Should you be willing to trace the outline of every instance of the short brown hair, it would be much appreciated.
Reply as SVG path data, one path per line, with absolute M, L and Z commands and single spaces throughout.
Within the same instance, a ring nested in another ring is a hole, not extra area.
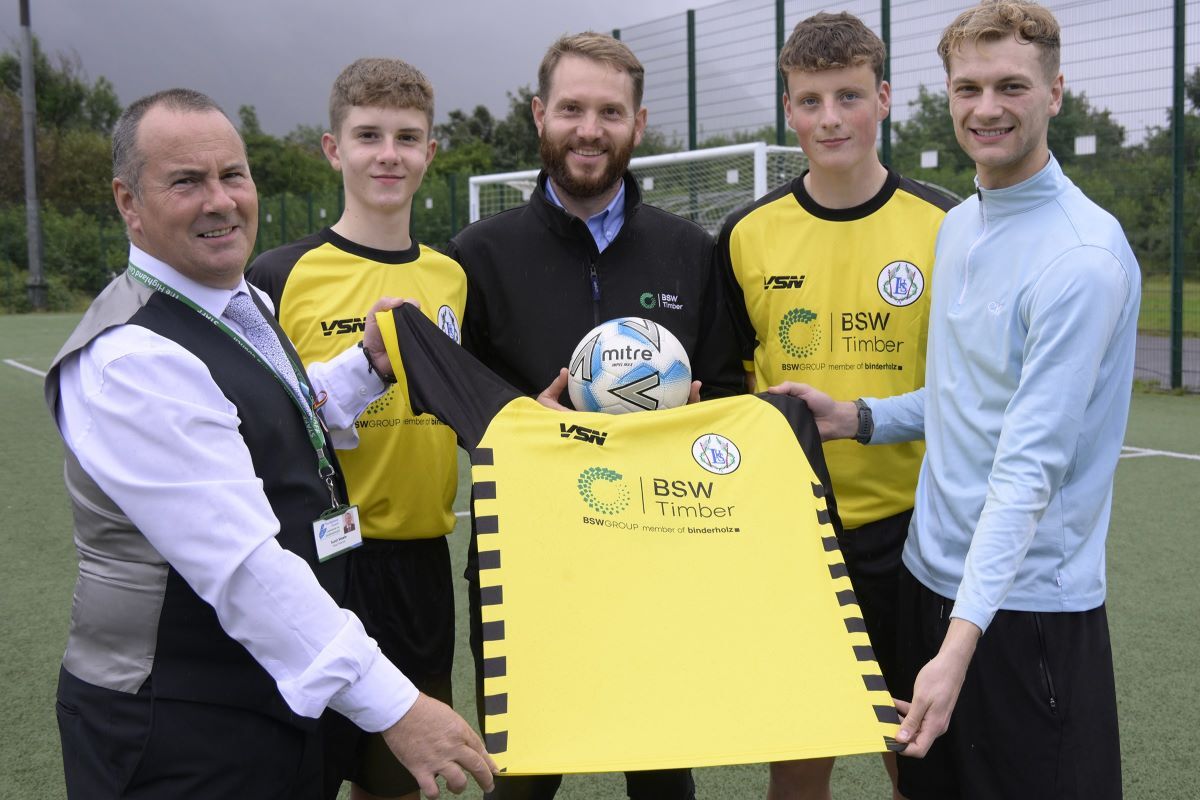
M 347 66 L 335 80 L 330 94 L 329 109 L 331 133 L 337 137 L 350 107 L 356 106 L 395 109 L 416 109 L 425 113 L 431 127 L 434 111 L 434 95 L 432 85 L 422 72 L 404 61 L 390 58 L 361 58 Z
M 798 23 L 785 43 L 779 54 L 778 67 L 786 83 L 789 71 L 813 72 L 870 65 L 875 75 L 877 85 L 883 80 L 886 51 L 882 40 L 857 17 L 846 12 L 835 13 L 821 12 Z
M 1059 24 L 1051 12 L 1035 2 L 996 0 L 985 0 L 977 6 L 963 12 L 945 29 L 937 49 L 948 76 L 950 71 L 950 56 L 965 44 L 981 42 L 994 42 L 1014 36 L 1019 43 L 1037 45 L 1042 65 L 1049 79 L 1053 79 L 1059 73 L 1061 41 Z
M 565 35 L 551 45 L 539 66 L 537 95 L 543 103 L 548 102 L 551 81 L 554 70 L 563 56 L 572 55 L 603 63 L 629 75 L 632 79 L 635 111 L 641 108 L 644 86 L 644 67 L 627 45 L 609 35 L 588 31 L 573 35 Z
M 147 112 L 156 107 L 162 106 L 172 111 L 187 113 L 217 112 L 224 116 L 224 112 L 212 98 L 200 92 L 184 88 L 173 88 L 147 95 L 131 103 L 120 116 L 115 125 L 112 137 L 112 162 L 113 178 L 120 181 L 136 197 L 140 197 L 140 179 L 145 160 L 137 145 L 137 137 L 140 124 Z

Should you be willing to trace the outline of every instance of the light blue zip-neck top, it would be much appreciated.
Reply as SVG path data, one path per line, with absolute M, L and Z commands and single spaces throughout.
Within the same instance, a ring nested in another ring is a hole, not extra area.
M 1105 544 L 1110 514 L 1113 476 L 1124 435 L 1130 399 L 1140 292 L 1140 269 L 1117 220 L 1090 200 L 1063 174 L 1054 157 L 1030 179 L 1006 189 L 982 189 L 948 214 L 939 233 L 933 274 L 926 389 L 889 399 L 868 399 L 876 425 L 872 444 L 926 437 L 927 449 L 919 477 L 913 521 L 903 555 L 905 566 L 929 589 L 955 601 L 953 614 L 985 629 L 998 609 L 1029 611 L 1083 611 L 1099 606 L 1105 599 Z

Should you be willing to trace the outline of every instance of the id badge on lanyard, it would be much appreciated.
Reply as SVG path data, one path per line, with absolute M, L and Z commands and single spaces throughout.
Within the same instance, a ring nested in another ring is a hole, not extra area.
M 363 545 L 358 505 L 340 505 L 326 511 L 312 523 L 318 559 L 321 563 Z

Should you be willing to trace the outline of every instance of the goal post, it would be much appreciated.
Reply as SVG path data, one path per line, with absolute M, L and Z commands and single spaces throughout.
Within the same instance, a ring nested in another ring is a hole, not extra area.
M 728 214 L 760 197 L 803 171 L 807 161 L 800 148 L 771 145 L 759 142 L 634 158 L 630 163 L 630 170 L 638 181 L 645 202 L 693 220 L 715 234 Z M 471 222 L 527 202 L 535 187 L 539 170 L 522 171 L 472 176 L 469 180 L 469 213 Z

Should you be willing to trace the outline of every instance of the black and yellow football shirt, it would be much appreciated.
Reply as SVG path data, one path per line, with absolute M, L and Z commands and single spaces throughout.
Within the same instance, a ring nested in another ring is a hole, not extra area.
M 882 189 L 862 206 L 830 210 L 816 203 L 805 189 L 802 175 L 728 218 L 715 248 L 718 267 L 725 280 L 747 370 L 754 373 L 759 390 L 787 381 L 806 382 L 842 400 L 864 396 L 887 397 L 917 389 L 924 384 L 930 285 L 936 236 L 951 200 L 890 171 Z M 851 529 L 911 509 L 924 443 L 915 442 L 865 448 L 852 441 L 827 442 L 824 450 L 839 497 L 839 509 L 845 526 Z
M 814 423 L 806 406 L 794 398 L 769 395 L 728 398 L 665 411 L 615 416 L 552 411 L 521 395 L 463 351 L 450 345 L 417 311 L 405 307 L 378 317 L 393 362 L 402 362 L 413 407 L 444 419 L 471 454 L 483 613 L 485 741 L 500 767 L 513 774 L 634 770 L 768 761 L 878 751 L 894 746 L 897 716 L 873 655 L 836 540 L 837 517 Z
M 327 228 L 288 245 L 265 253 L 253 262 L 246 277 L 274 300 L 279 324 L 294 344 L 304 363 L 329 360 L 362 338 L 367 310 L 384 295 L 418 300 L 424 313 L 449 337 L 458 343 L 466 291 L 466 275 L 456 261 L 415 242 L 407 251 L 384 251 L 355 244 Z M 352 501 L 360 506 L 364 537 L 382 539 L 422 539 L 445 535 L 455 527 L 452 506 L 457 486 L 457 456 L 453 433 L 432 416 L 413 413 L 403 380 L 370 405 L 357 421 L 358 447 L 337 452 Z

